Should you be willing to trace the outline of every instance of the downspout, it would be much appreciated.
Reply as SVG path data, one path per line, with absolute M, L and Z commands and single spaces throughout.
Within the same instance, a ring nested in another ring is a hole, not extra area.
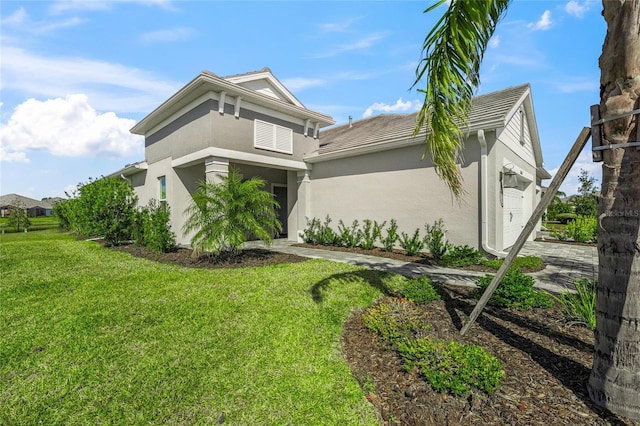
M 124 180 L 130 184 L 132 184 L 131 180 L 129 178 L 125 177 L 125 176 L 122 172 L 120 176 L 123 180 Z
M 477 133 L 478 140 L 480 144 L 481 151 L 480 156 L 480 188 L 481 232 L 481 246 L 484 251 L 494 256 L 503 258 L 508 254 L 505 252 L 499 251 L 489 246 L 488 239 L 488 208 L 489 208 L 487 199 L 488 189 L 487 147 L 487 144 L 484 132 L 481 128 Z

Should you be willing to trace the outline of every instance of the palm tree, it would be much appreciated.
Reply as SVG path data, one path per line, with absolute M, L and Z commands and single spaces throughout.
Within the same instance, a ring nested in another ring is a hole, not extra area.
M 640 150 L 622 146 L 603 151 L 602 188 L 598 210 L 600 221 L 598 240 L 599 262 L 594 360 L 588 387 L 593 402 L 615 413 L 640 420 L 640 232 Z M 451 0 L 447 11 L 425 38 L 422 59 L 418 67 L 415 85 L 424 79 L 426 83 L 424 104 L 418 116 L 416 134 L 426 127 L 431 129 L 426 138 L 426 152 L 431 156 L 437 172 L 458 199 L 463 196 L 461 176 L 456 160 L 461 148 L 461 123 L 465 123 L 473 95 L 479 84 L 479 68 L 488 43 L 498 23 L 510 4 L 510 0 L 469 1 Z M 603 12 L 608 28 L 599 63 L 601 71 L 600 114 L 604 122 L 601 128 L 602 145 L 636 143 L 639 126 L 637 114 L 614 118 L 634 110 L 640 101 L 640 0 L 605 0 L 603 4 Z M 424 12 L 429 12 L 447 1 L 440 0 Z
M 227 176 L 221 176 L 221 182 L 217 184 L 205 181 L 199 183 L 198 187 L 192 196 L 192 202 L 185 212 L 188 218 L 183 228 L 184 235 L 194 232 L 191 242 L 195 254 L 205 251 L 210 251 L 217 255 L 224 254 L 236 255 L 240 253 L 242 245 L 248 236 L 255 236 L 268 244 L 272 242 L 274 235 L 282 229 L 276 211 L 278 204 L 274 199 L 272 194 L 261 189 L 265 186 L 265 181 L 257 177 L 243 181 L 239 171 L 233 167 Z

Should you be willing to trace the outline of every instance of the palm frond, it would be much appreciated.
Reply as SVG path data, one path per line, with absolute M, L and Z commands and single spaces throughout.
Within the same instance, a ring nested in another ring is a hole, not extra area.
M 426 88 L 418 91 L 426 96 L 423 105 L 417 116 L 414 136 L 427 129 L 425 155 L 428 154 L 433 162 L 436 172 L 446 183 L 455 197 L 459 200 L 464 193 L 460 169 L 457 163 L 463 146 L 463 129 L 467 124 L 467 117 L 471 108 L 473 95 L 480 83 L 479 70 L 485 51 L 499 21 L 506 11 L 512 0 L 452 0 L 447 10 L 426 37 L 423 45 L 422 58 L 416 70 L 416 78 L 413 88 L 426 78 Z M 441 0 L 424 11 L 429 13 L 446 2 L 446 0 Z

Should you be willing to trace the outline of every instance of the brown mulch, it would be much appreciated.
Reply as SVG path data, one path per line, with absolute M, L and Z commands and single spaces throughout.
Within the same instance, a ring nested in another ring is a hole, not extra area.
M 558 309 L 537 309 L 525 311 L 487 307 L 464 337 L 458 332 L 476 303 L 469 298 L 470 289 L 450 286 L 444 286 L 443 300 L 420 306 L 421 314 L 432 327 L 425 334 L 447 341 L 455 339 L 463 343 L 473 343 L 484 348 L 502 362 L 506 376 L 498 391 L 490 396 L 477 390 L 461 397 L 452 396 L 435 392 L 417 371 L 403 372 L 399 355 L 383 346 L 377 336 L 365 329 L 361 319 L 362 311 L 354 312 L 345 322 L 342 340 L 342 350 L 354 376 L 368 393 L 367 398 L 379 412 L 382 425 L 627 425 L 640 426 L 640 422 L 634 422 L 620 418 L 590 402 L 586 386 L 592 363 L 593 333 L 584 327 L 568 325 Z M 218 261 L 206 255 L 193 259 L 190 249 L 179 249 L 172 253 L 156 254 L 133 244 L 112 248 L 156 261 L 198 268 L 218 268 L 260 266 L 305 261 L 303 257 L 261 250 L 245 250 L 239 259 Z M 398 259 L 406 259 L 402 253 L 397 252 Z M 383 299 L 397 296 L 387 295 Z
M 192 257 L 192 249 L 180 248 L 168 253 L 155 253 L 143 247 L 131 244 L 114 247 L 112 249 L 129 253 L 134 256 L 144 258 L 162 263 L 168 263 L 186 267 L 212 269 L 227 268 L 250 267 L 258 267 L 277 264 L 302 262 L 308 260 L 307 258 L 290 254 L 276 252 L 260 249 L 251 249 L 243 250 L 238 256 L 221 258 L 206 255 Z
M 448 341 L 453 339 L 482 347 L 502 361 L 506 377 L 495 394 L 489 395 L 476 390 L 460 398 L 435 392 L 418 371 L 403 372 L 401 358 L 381 342 L 378 337 L 363 326 L 360 312 L 353 313 L 345 324 L 342 340 L 343 353 L 354 374 L 365 390 L 375 388 L 366 397 L 380 413 L 384 425 L 595 425 L 640 425 L 619 417 L 591 403 L 586 387 L 593 359 L 592 355 L 594 340 L 593 333 L 585 327 L 568 325 L 558 309 L 537 309 L 525 311 L 487 307 L 465 336 L 461 336 L 459 331 L 474 307 L 476 301 L 469 298 L 470 289 L 445 286 L 443 300 L 420 306 L 421 314 L 432 327 L 423 334 Z

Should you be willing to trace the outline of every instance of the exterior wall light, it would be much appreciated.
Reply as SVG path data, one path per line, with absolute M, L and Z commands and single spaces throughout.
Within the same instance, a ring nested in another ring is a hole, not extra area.
M 518 181 L 517 173 L 513 171 L 513 165 L 512 168 L 503 172 L 500 172 L 500 176 L 501 182 L 503 188 L 516 188 L 519 186 Z

